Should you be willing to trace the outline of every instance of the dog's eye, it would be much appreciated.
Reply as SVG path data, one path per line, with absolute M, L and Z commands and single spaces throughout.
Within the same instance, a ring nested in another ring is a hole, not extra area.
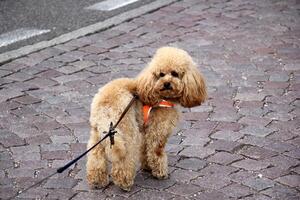
M 172 71 L 171 74 L 173 77 L 178 77 L 179 76 L 177 72 L 176 71 Z
M 159 75 L 160 77 L 164 77 L 165 75 L 165 74 L 161 72 Z

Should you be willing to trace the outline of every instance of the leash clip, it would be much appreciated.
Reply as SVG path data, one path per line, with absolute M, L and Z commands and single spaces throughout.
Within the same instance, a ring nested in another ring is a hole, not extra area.
M 112 121 L 110 124 L 108 135 L 109 134 L 110 141 L 111 145 L 111 149 L 112 147 L 115 143 L 114 139 L 114 135 L 118 132 L 116 131 L 115 130 L 115 126 L 114 128 Z
M 116 130 L 115 132 L 115 127 L 114 127 L 112 122 L 111 121 L 108 133 L 107 131 L 105 131 L 102 133 L 106 135 L 103 137 L 109 137 L 111 146 L 112 149 L 112 145 L 113 146 L 115 142 L 114 141 L 114 136 L 117 132 Z

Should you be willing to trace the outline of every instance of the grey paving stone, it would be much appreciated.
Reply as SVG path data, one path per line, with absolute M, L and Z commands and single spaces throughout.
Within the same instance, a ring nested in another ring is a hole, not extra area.
M 187 134 L 187 137 L 183 139 L 181 140 L 183 140 L 181 144 L 184 145 L 190 145 L 203 146 L 209 142 L 211 140 L 208 138 L 201 137 L 197 137 L 197 135 L 192 134 L 194 135 Z
M 19 103 L 26 105 L 31 104 L 38 103 L 42 101 L 42 100 L 39 99 L 31 96 L 29 95 L 24 96 L 13 99 Z
M 24 95 L 24 93 L 19 90 L 15 89 L 4 89 L 0 90 L 0 96 L 1 100 L 0 98 L 1 101 L 0 102 L 4 102 L 9 99 L 16 98 L 14 97 L 19 97 Z
M 207 176 L 211 176 L 222 177 L 227 176 L 232 173 L 236 171 L 238 171 L 238 169 L 234 167 L 221 165 L 217 164 L 209 164 L 209 165 L 204 168 L 205 169 L 200 170 L 200 175 Z
M 24 146 L 26 144 L 24 139 L 13 133 L 7 130 L 0 130 L 0 142 L 3 146 L 7 148 L 9 147 L 20 146 Z
M 220 140 L 215 140 L 211 141 L 209 145 L 206 147 L 208 147 L 212 149 L 214 149 L 218 151 L 225 151 L 232 152 L 236 149 L 240 147 L 242 144 L 242 143 L 230 141 L 222 140 L 218 139 Z
M 262 174 L 262 177 L 266 177 L 272 179 L 274 179 L 281 176 L 285 175 L 289 173 L 289 170 L 283 169 L 275 166 L 273 167 L 269 167 L 265 169 L 259 171 L 260 174 Z
M 199 175 L 199 173 L 191 170 L 176 169 L 171 175 L 174 180 L 176 180 L 176 182 L 189 183 L 190 183 L 191 180 L 197 178 Z
M 233 154 L 225 152 L 217 152 L 217 153 L 207 159 L 207 161 L 215 163 L 227 165 L 238 160 L 244 159 L 242 158 L 244 157 L 236 154 Z
M 259 160 L 277 155 L 277 153 L 260 147 L 251 146 L 247 146 L 238 151 L 239 153 L 240 154 L 248 157 L 254 159 Z
M 207 157 L 215 152 L 215 150 L 211 148 L 207 147 L 203 147 L 198 145 L 194 145 L 189 147 L 184 148 L 184 150 L 180 152 L 181 157 L 182 156 L 189 157 L 194 157 L 202 159 Z
M 202 190 L 204 190 L 200 187 L 189 184 L 179 183 L 180 184 L 176 184 L 167 189 L 167 191 L 173 194 L 180 196 L 190 196 Z
M 202 192 L 196 196 L 190 198 L 192 199 L 196 199 L 194 200 L 199 199 L 208 200 L 221 199 L 225 200 L 232 199 L 226 195 L 225 194 L 220 192 L 216 190 L 210 190 L 212 191 L 208 191 Z
M 248 101 L 262 101 L 266 96 L 266 94 L 262 93 L 255 92 L 251 93 L 246 92 L 244 93 L 238 93 L 235 98 L 235 100 Z
M 283 82 L 285 82 L 289 80 L 289 75 L 286 73 L 282 72 L 280 73 L 272 74 L 270 77 L 270 81 Z
M 213 113 L 211 117 L 211 121 L 215 121 L 232 122 L 237 122 L 240 117 L 240 115 L 234 112 L 216 112 L 218 113 Z
M 224 187 L 230 184 L 232 184 L 231 183 L 230 179 L 225 177 L 211 176 L 205 176 L 203 177 L 199 177 L 196 179 L 192 181 L 192 183 L 201 187 L 208 189 L 212 189 L 219 190 L 219 189 Z
M 232 164 L 232 166 L 239 168 L 242 168 L 246 170 L 256 171 L 259 170 L 266 168 L 271 164 L 267 162 L 258 161 L 250 159 L 246 159 L 244 160 L 238 161 Z
M 146 199 L 153 200 L 160 199 L 158 200 L 170 199 L 175 197 L 175 195 L 168 192 L 163 191 L 151 190 L 143 190 L 137 193 L 132 195 L 131 198 L 134 199 Z
M 49 179 L 44 186 L 44 188 L 55 189 L 69 189 L 73 187 L 77 184 L 77 181 L 72 178 L 62 178 L 64 179 L 51 178 L 53 179 Z
M 0 68 L 0 77 L 3 77 L 8 75 L 12 73 L 11 71 L 5 70 L 1 70 Z
M 184 169 L 189 170 L 197 171 L 203 168 L 207 165 L 207 162 L 206 161 L 195 158 L 184 158 L 186 159 L 181 159 L 176 165 L 176 166 Z
M 28 80 L 32 78 L 32 76 L 25 73 L 19 72 L 15 73 L 14 73 L 6 77 L 6 79 L 9 79 L 10 80 L 22 82 Z
M 271 200 L 272 198 L 265 195 L 257 194 L 247 197 L 246 197 L 242 199 L 249 200 Z
M 177 182 L 171 178 L 163 180 L 159 180 L 152 177 L 149 178 L 145 180 L 142 181 L 144 182 L 137 182 L 137 185 L 142 187 L 143 188 L 153 189 L 160 190 L 166 189 L 175 184 Z
M 256 192 L 247 187 L 242 185 L 237 184 L 233 184 L 231 185 L 230 185 L 219 190 L 222 192 L 227 195 L 231 197 L 238 198 L 244 197 L 255 193 Z
M 286 185 L 292 187 L 299 187 L 300 185 L 300 176 L 298 175 L 285 175 L 287 176 L 283 176 L 276 179 L 276 181 L 284 185 Z
M 276 131 L 275 129 L 263 127 L 262 126 L 260 127 L 252 125 L 247 127 L 246 128 L 241 130 L 240 133 L 247 135 L 252 135 L 260 137 L 264 137 Z
M 215 139 L 221 139 L 231 141 L 236 141 L 244 136 L 242 135 L 244 134 L 238 133 L 240 132 L 228 131 L 217 131 L 217 132 L 212 134 L 211 137 Z
M 251 188 L 255 190 L 256 190 L 260 191 L 265 189 L 268 188 L 273 187 L 275 184 L 275 182 L 269 179 L 256 177 L 255 178 L 251 177 L 249 178 L 248 178 L 242 182 L 242 184 Z
M 261 192 L 261 193 L 271 197 L 274 199 L 292 199 L 294 200 L 299 199 L 300 196 L 298 191 L 294 189 L 290 188 L 286 186 L 279 185 L 275 185 L 274 187 L 267 189 Z

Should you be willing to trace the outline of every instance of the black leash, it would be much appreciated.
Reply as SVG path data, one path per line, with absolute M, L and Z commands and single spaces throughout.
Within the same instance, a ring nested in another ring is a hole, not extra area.
M 63 172 L 72 165 L 76 163 L 77 161 L 83 157 L 94 148 L 104 140 L 109 137 L 110 138 L 111 146 L 114 145 L 114 136 L 117 132 L 115 129 L 121 121 L 132 105 L 137 98 L 138 100 L 138 96 L 134 94 L 133 98 L 131 100 L 127 106 L 122 113 L 120 117 L 115 125 L 113 125 L 112 121 L 110 124 L 109 130 L 107 133 L 106 131 L 102 133 L 106 134 L 104 137 L 91 147 L 80 155 L 74 159 L 70 161 L 65 165 L 59 168 L 53 173 L 44 178 L 25 189 L 23 190 L 18 191 L 18 193 L 11 197 L 6 200 L 10 200 L 15 198 L 19 195 L 40 184 L 51 177 L 59 173 L 61 173 Z

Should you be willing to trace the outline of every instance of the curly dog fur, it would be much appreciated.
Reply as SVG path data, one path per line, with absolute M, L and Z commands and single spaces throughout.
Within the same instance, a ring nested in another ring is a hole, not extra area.
M 104 187 L 109 184 L 108 161 L 110 161 L 112 165 L 110 174 L 114 183 L 124 190 L 129 191 L 133 185 L 136 172 L 139 167 L 146 170 L 150 170 L 153 176 L 158 178 L 163 179 L 168 177 L 168 167 L 167 156 L 164 149 L 168 138 L 176 125 L 179 117 L 178 106 L 191 107 L 199 105 L 205 101 L 207 95 L 204 79 L 190 56 L 183 50 L 172 47 L 163 47 L 158 50 L 149 64 L 135 79 L 124 78 L 115 80 L 103 86 L 95 96 L 92 102 L 91 107 L 90 121 L 91 131 L 90 138 L 88 142 L 88 149 L 103 137 L 103 131 L 107 131 L 111 121 L 115 123 L 129 102 L 132 98 L 134 93 L 138 94 L 139 98 L 131 107 L 117 128 L 118 133 L 115 136 L 115 143 L 111 148 L 109 140 L 106 140 L 90 152 L 87 159 L 87 179 L 89 184 L 93 187 Z M 143 105 L 147 105 L 154 106 L 149 117 L 149 123 L 145 126 L 143 119 Z M 173 108 L 168 108 L 154 107 L 162 100 L 166 100 L 175 104 Z

